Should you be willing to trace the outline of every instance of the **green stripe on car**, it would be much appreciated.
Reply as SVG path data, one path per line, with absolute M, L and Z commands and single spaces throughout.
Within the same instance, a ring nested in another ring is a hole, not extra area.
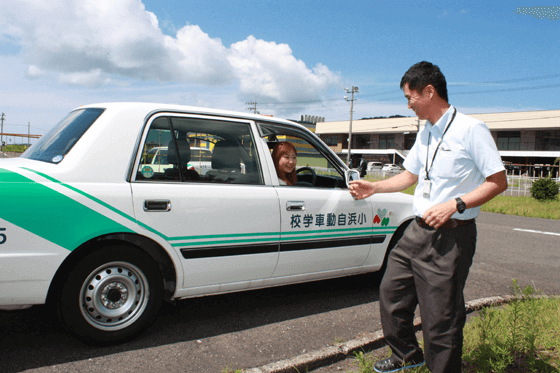
M 5 169 L 0 169 L 0 193 L 2 200 L 0 211 L 0 218 L 5 220 L 34 234 L 69 250 L 73 250 L 85 241 L 103 234 L 121 232 L 132 232 L 130 229 L 58 192 L 19 174 Z

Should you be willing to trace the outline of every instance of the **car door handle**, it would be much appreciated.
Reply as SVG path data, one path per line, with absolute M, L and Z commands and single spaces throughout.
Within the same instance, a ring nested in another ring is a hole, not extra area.
M 144 211 L 149 211 L 166 212 L 171 210 L 171 204 L 170 200 L 145 200 L 144 203 L 144 208 L 143 206 Z
M 305 209 L 305 202 L 303 201 L 288 201 L 286 204 L 286 210 L 288 211 L 295 210 L 299 210 L 304 211 Z

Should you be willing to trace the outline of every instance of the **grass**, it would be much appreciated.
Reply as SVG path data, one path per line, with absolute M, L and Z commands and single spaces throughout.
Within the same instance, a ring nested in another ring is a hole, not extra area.
M 242 373 L 243 371 L 242 369 L 238 369 L 232 370 L 231 365 L 223 369 L 221 373 Z
M 560 220 L 560 200 L 544 201 L 540 201 L 530 197 L 497 196 L 492 200 L 482 206 L 481 211 L 529 217 L 542 218 L 549 219 Z
M 464 329 L 463 364 L 462 373 L 509 373 L 513 372 L 526 373 L 532 372 L 553 373 L 560 373 L 560 297 L 543 297 L 541 292 L 528 285 L 522 290 L 514 279 L 512 289 L 514 298 L 508 305 L 495 308 L 491 307 L 482 309 L 470 321 Z M 355 353 L 354 364 L 357 368 L 356 373 L 367 373 L 374 372 L 373 367 L 375 361 L 388 357 L 391 353 L 378 357 L 359 352 Z M 426 366 L 405 371 L 412 373 L 428 373 Z
M 6 152 L 10 152 L 23 153 L 28 147 L 27 145 L 23 145 L 11 144 L 12 145 L 8 145 L 4 146 L 3 151 Z

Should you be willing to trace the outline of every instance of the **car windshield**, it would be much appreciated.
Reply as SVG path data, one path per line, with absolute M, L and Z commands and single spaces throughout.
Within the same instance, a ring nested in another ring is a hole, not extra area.
M 21 157 L 51 163 L 59 163 L 95 121 L 103 113 L 104 109 L 89 108 L 76 110 L 70 113 L 35 144 L 23 153 Z

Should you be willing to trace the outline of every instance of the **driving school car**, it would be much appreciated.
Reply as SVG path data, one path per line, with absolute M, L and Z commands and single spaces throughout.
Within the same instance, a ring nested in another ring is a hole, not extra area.
M 65 327 L 82 340 L 97 343 L 114 343 L 135 337 L 153 321 L 163 300 L 167 301 L 337 277 L 381 270 L 388 252 L 412 218 L 411 196 L 398 193 L 376 195 L 363 200 L 354 200 L 348 191 L 348 180 L 359 176 L 348 168 L 320 139 L 304 127 L 289 121 L 256 115 L 180 106 L 139 103 L 110 103 L 84 106 L 74 110 L 19 158 L 0 159 L 0 309 L 11 310 L 46 303 L 53 307 Z M 297 183 L 293 186 L 280 186 L 270 151 L 278 141 L 291 141 L 298 151 Z M 195 149 L 206 149 L 209 165 L 204 171 L 190 166 Z M 167 155 L 156 160 L 158 167 L 152 167 L 154 154 L 164 149 Z

